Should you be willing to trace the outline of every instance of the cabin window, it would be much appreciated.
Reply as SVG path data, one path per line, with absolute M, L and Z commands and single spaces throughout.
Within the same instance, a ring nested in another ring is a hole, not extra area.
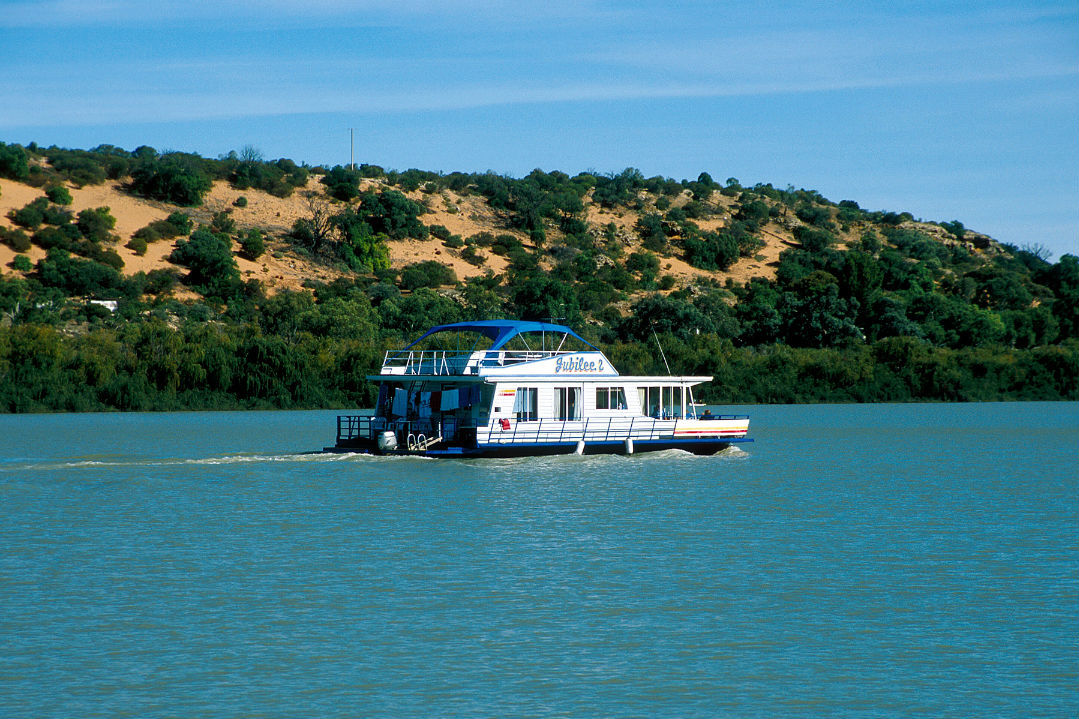
M 517 387 L 515 394 L 513 411 L 518 421 L 533 421 L 537 419 L 538 393 L 538 388 L 532 387 Z
M 625 393 L 623 387 L 598 387 L 596 390 L 596 409 L 626 409 L 626 404 Z
M 663 419 L 679 418 L 682 416 L 683 396 L 682 397 L 683 389 L 681 386 L 666 386 L 662 388 L 662 406 L 661 410 Z
M 641 406 L 641 414 L 659 419 L 673 419 L 682 417 L 685 404 L 684 388 L 679 386 L 638 387 Z
M 573 421 L 581 419 L 581 388 L 577 387 L 559 387 L 555 389 L 555 404 L 556 418 L 563 421 Z
M 661 410 L 661 387 L 639 387 L 639 394 L 641 402 L 641 414 L 652 417 L 659 418 Z

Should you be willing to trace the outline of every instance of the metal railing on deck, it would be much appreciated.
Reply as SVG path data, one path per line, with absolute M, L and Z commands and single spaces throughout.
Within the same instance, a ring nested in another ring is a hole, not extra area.
M 498 429 L 499 424 L 492 428 L 480 430 L 477 438 L 481 443 L 494 444 L 557 444 L 583 441 L 587 444 L 597 442 L 616 442 L 628 439 L 644 441 L 675 437 L 675 430 L 679 421 L 675 419 L 658 419 L 646 417 L 632 417 L 628 419 L 617 417 L 605 418 L 591 418 L 584 420 L 540 420 L 533 422 L 512 422 L 510 429 Z M 744 415 L 714 416 L 714 419 L 749 419 Z
M 463 352 L 432 350 L 391 350 L 386 352 L 382 366 L 383 374 L 426 375 L 457 375 L 474 374 L 478 367 L 507 366 L 558 356 L 578 353 L 573 351 L 552 351 L 500 350 L 469 352 Z
M 447 417 L 437 421 L 429 419 L 423 420 L 397 420 L 389 421 L 385 418 L 366 415 L 337 416 L 337 443 L 359 440 L 375 441 L 379 432 L 389 430 L 396 432 L 402 438 L 410 434 L 421 435 L 428 437 L 438 436 L 449 442 L 455 440 L 462 429 L 474 428 L 473 424 L 467 424 L 453 417 Z
M 587 443 L 624 441 L 628 439 L 643 441 L 672 438 L 680 420 L 643 417 L 616 417 L 569 420 L 543 419 L 536 421 L 505 420 L 509 425 L 508 429 L 499 421 L 482 427 L 449 416 L 440 420 L 397 420 L 389 421 L 385 418 L 362 415 L 337 416 L 337 444 L 358 440 L 376 441 L 378 432 L 388 430 L 396 432 L 400 441 L 409 436 L 441 437 L 444 442 L 450 443 L 464 439 L 471 441 L 473 436 L 479 444 L 566 444 L 581 441 Z M 708 418 L 714 420 L 734 420 L 749 419 L 748 415 L 716 415 Z M 717 429 L 715 437 L 745 435 L 745 431 L 721 432 Z M 700 428 L 701 424 L 695 423 L 694 428 Z

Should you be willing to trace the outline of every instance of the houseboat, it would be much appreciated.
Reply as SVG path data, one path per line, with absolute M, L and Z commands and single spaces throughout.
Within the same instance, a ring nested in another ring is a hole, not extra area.
M 449 457 L 496 457 L 565 454 L 625 453 L 677 449 L 708 455 L 747 441 L 749 416 L 699 414 L 692 387 L 712 379 L 707 376 L 622 376 L 604 354 L 564 325 L 526 321 L 480 321 L 436 326 L 404 349 L 386 352 L 380 373 L 367 377 L 380 387 L 373 414 L 338 416 L 336 444 L 326 451 Z

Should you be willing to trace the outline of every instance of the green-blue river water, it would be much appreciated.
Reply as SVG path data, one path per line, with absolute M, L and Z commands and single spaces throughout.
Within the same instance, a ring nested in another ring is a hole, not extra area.
M 0 718 L 168 717 L 1074 717 L 1079 715 L 1079 408 L 1074 402 L 961 405 L 777 406 L 717 409 L 751 413 L 754 444 L 710 458 L 669 451 L 650 455 L 466 461 L 303 454 L 333 443 L 335 412 L 275 412 L 0 416 Z

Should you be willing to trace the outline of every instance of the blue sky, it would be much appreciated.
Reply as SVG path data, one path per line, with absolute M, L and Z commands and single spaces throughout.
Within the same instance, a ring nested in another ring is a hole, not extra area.
M 234 0 L 229 2 L 126 0 L 0 0 L 0 141 L 88 148 L 103 143 L 192 151 L 213 157 L 251 144 L 269 158 L 287 157 L 314 165 L 349 162 L 349 127 L 355 128 L 356 160 L 398 169 L 494 171 L 520 176 L 534 168 L 615 173 L 631 165 L 650 175 L 691 178 L 706 170 L 716 178 L 816 189 L 831 200 L 852 199 L 869 209 L 905 210 L 927 220 L 953 220 L 1015 245 L 1042 244 L 1054 254 L 1079 253 L 1079 4 L 1072 2 L 905 2 L 760 3 L 550 0 L 544 3 L 404 0 Z

